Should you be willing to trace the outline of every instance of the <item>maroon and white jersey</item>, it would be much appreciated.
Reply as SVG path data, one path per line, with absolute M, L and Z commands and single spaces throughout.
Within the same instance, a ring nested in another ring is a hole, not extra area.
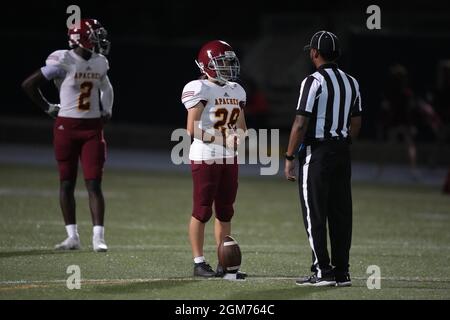
M 205 107 L 200 118 L 199 128 L 213 135 L 216 130 L 235 129 L 237 121 L 241 111 L 241 107 L 246 103 L 246 93 L 240 84 L 233 82 L 228 82 L 222 86 L 208 80 L 195 80 L 190 82 L 184 87 L 181 99 L 187 110 L 197 105 L 201 101 L 205 101 Z M 189 159 L 195 161 L 234 157 L 236 155 L 234 151 L 213 143 L 204 143 L 202 140 L 194 138 L 190 150 Z
M 109 67 L 107 58 L 101 54 L 93 53 L 89 60 L 84 59 L 72 50 L 57 50 L 49 55 L 46 61 L 46 66 L 40 69 L 44 76 L 49 80 L 53 80 L 59 91 L 60 101 L 60 110 L 57 116 L 72 118 L 101 118 L 99 91 L 110 85 L 107 75 Z M 112 108 L 112 100 L 110 105 L 105 108 Z

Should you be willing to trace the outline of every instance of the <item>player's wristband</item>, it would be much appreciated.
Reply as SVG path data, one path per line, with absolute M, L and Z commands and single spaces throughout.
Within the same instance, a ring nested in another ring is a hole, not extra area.
M 285 159 L 289 161 L 293 161 L 295 159 L 295 155 L 288 155 L 286 152 L 285 157 Z

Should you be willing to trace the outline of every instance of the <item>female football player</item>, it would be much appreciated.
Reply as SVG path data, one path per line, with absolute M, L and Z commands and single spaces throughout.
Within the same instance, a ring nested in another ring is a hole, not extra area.
M 107 246 L 104 240 L 104 211 L 105 207 L 101 184 L 103 169 L 106 153 L 106 145 L 103 135 L 103 122 L 111 117 L 113 100 L 113 90 L 107 75 L 109 67 L 108 61 L 104 55 L 108 53 L 110 43 L 106 38 L 107 32 L 96 19 L 81 19 L 79 28 L 72 28 L 68 30 L 70 50 L 59 50 L 50 54 L 46 61 L 46 65 L 35 72 L 23 82 L 22 86 L 31 100 L 51 116 L 56 119 L 54 125 L 54 149 L 60 176 L 60 203 L 68 237 L 61 243 L 56 245 L 56 249 L 67 250 L 80 249 L 80 241 L 76 223 L 74 191 L 77 177 L 78 161 L 81 161 L 87 190 L 89 195 L 89 203 L 93 225 L 93 250 L 97 252 L 107 251 Z M 49 103 L 42 94 L 39 88 L 47 82 L 53 80 L 59 91 L 60 104 Z
M 234 51 L 230 45 L 222 41 L 216 40 L 207 43 L 201 48 L 196 62 L 203 75 L 202 79 L 189 82 L 183 89 L 181 100 L 188 112 L 187 121 L 187 130 L 193 139 L 189 155 L 193 180 L 193 209 L 189 227 L 189 235 L 194 261 L 194 276 L 207 277 L 222 276 L 224 273 L 220 265 L 215 272 L 205 259 L 203 250 L 205 225 L 211 217 L 214 203 L 215 215 L 215 239 L 218 246 L 225 235 L 231 235 L 231 222 L 234 212 L 233 205 L 236 197 L 238 185 L 238 167 L 236 155 L 237 144 L 244 138 L 242 133 L 246 131 L 246 126 L 243 108 L 246 101 L 246 94 L 243 88 L 236 81 L 239 75 L 240 69 L 239 61 Z

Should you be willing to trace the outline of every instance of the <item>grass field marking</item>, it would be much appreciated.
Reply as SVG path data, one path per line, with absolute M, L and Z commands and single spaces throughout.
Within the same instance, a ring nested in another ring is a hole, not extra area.
M 58 199 L 59 195 L 58 187 L 54 189 L 36 188 L 18 188 L 4 187 L 0 187 L 0 196 L 16 196 L 39 197 L 44 197 L 49 198 L 47 197 Z M 119 198 L 123 199 L 128 198 L 128 194 L 124 192 L 108 191 L 104 191 L 104 196 L 108 198 Z M 75 189 L 75 197 L 88 198 L 88 194 L 87 191 L 80 189 Z
M 178 281 L 182 282 L 187 281 L 222 281 L 222 278 L 210 278 L 206 279 L 191 277 L 175 277 L 173 278 L 141 278 L 119 279 L 81 279 L 81 284 L 88 285 L 93 285 L 97 284 L 102 285 L 121 284 L 172 281 Z M 22 280 L 0 281 L 0 291 L 6 289 L 12 288 L 23 289 L 38 287 L 47 287 L 52 285 L 63 284 L 67 283 L 65 278 L 60 280 L 56 279 L 54 280 Z M 424 278 L 416 277 L 381 277 L 381 280 L 399 282 L 413 282 L 426 283 L 431 282 L 450 283 L 450 278 L 438 278 L 428 277 Z M 250 276 L 245 280 L 250 281 L 293 281 L 299 278 L 298 277 L 288 276 Z M 357 280 L 365 281 L 368 277 L 352 277 L 352 279 Z
M 81 285 L 120 285 L 138 283 L 154 282 L 169 281 L 190 281 L 197 280 L 202 281 L 209 280 L 221 280 L 216 278 L 208 279 L 182 278 L 155 278 L 141 279 L 136 279 L 81 279 Z M 17 281 L 6 281 L 0 282 L 0 292 L 3 291 L 18 290 L 40 288 L 48 288 L 56 285 L 60 285 L 66 284 L 66 280 L 38 280 L 26 281 L 21 280 Z
M 425 245 L 417 244 L 411 245 L 410 243 L 406 244 L 397 243 L 399 244 L 381 244 L 377 245 L 373 244 L 363 245 L 352 245 L 352 249 L 374 249 L 395 248 L 399 248 L 411 250 L 427 250 L 450 251 L 450 246 L 444 245 Z M 186 249 L 188 252 L 191 248 L 187 245 L 144 244 L 136 244 L 134 245 L 110 245 L 110 252 L 114 252 L 114 249 L 123 250 L 141 250 L 164 249 Z M 292 252 L 299 253 L 301 249 L 309 248 L 309 246 L 302 244 L 297 245 L 283 244 L 260 245 L 262 244 L 252 245 L 240 244 L 240 248 L 246 250 L 263 250 L 272 249 L 280 252 L 280 249 L 286 249 L 281 252 Z M 53 246 L 0 246 L 0 250 L 5 252 L 14 251 L 50 250 L 53 250 Z M 213 245 L 204 245 L 205 250 L 214 250 L 217 248 Z M 81 223 L 81 225 L 86 225 L 89 223 Z M 88 248 L 88 245 L 83 248 Z M 43 223 L 36 223 L 40 225 Z

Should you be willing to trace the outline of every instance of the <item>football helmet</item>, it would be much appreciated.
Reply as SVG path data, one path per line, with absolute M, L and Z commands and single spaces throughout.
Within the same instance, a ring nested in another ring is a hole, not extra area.
M 92 19 L 81 19 L 79 28 L 72 28 L 68 30 L 69 42 L 69 46 L 72 48 L 79 46 L 89 51 L 94 52 L 100 53 L 106 55 L 109 53 L 110 47 L 110 42 L 107 38 L 107 32 L 105 28 L 100 24 L 98 20 Z
M 215 40 L 207 43 L 200 49 L 196 63 L 200 69 L 208 78 L 213 79 L 219 82 L 224 83 L 228 81 L 234 81 L 238 79 L 240 71 L 240 63 L 232 47 L 226 42 L 219 40 Z

